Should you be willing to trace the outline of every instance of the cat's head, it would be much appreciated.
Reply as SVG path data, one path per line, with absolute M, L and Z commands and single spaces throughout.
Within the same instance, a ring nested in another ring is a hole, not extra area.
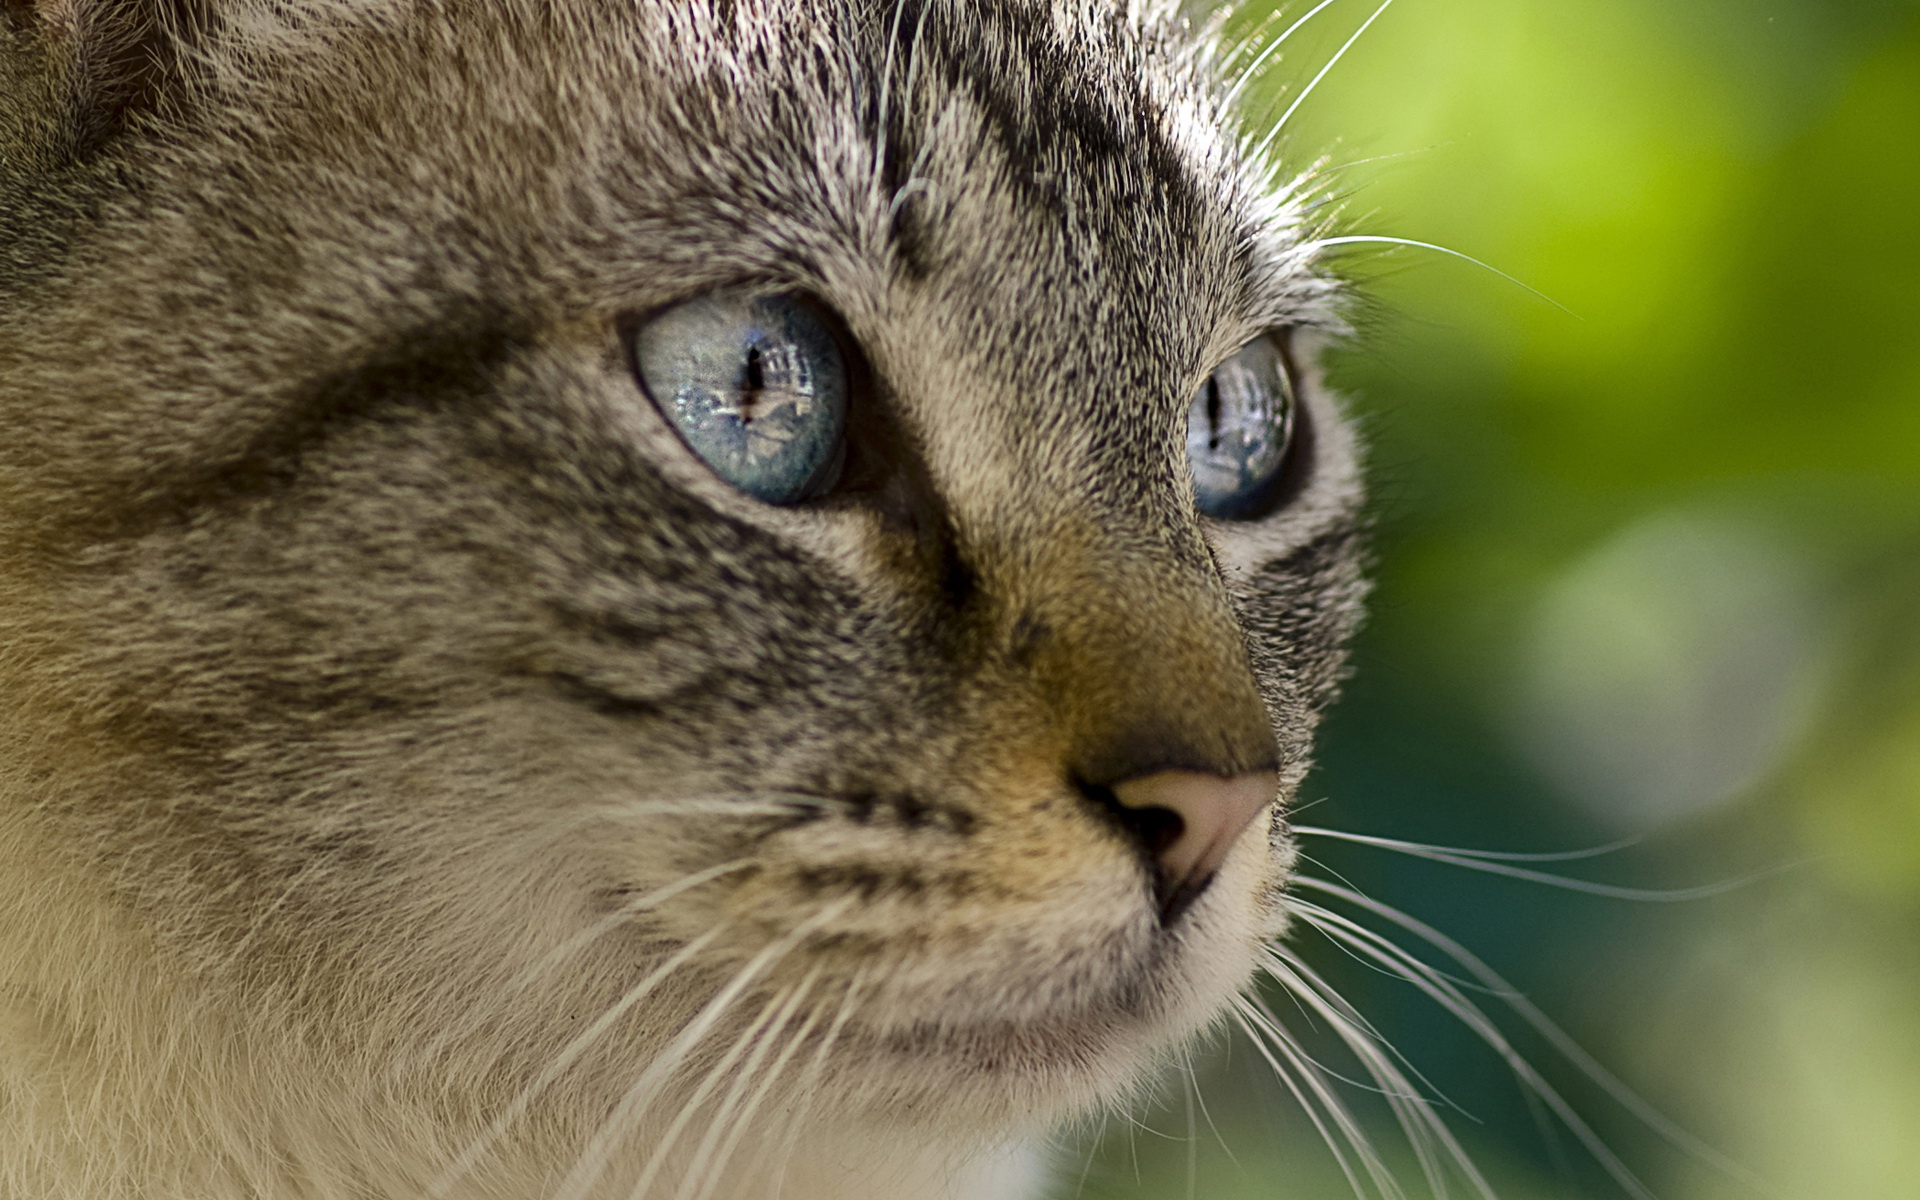
M 1314 364 L 1337 320 L 1299 188 L 1275 188 L 1238 138 L 1208 51 L 1176 15 L 1102 4 L 753 1 L 446 3 L 190 4 L 144 35 L 175 47 L 82 138 L 45 138 L 42 172 L 9 181 L 24 238 L 0 306 L 0 478 L 8 750 L 23 766 L 5 799 L 115 899 L 161 974 L 262 1048 L 292 1045 L 401 1095 L 442 1088 L 489 1112 L 536 1081 L 543 1106 L 605 1116 L 665 1093 L 717 1105 L 690 1080 L 775 1067 L 825 1108 L 981 1129 L 1068 1110 L 1112 1091 L 1223 1008 L 1275 931 L 1292 851 L 1283 821 L 1360 600 L 1354 447 Z M 46 20 L 17 41 L 53 97 L 85 93 L 87 23 Z

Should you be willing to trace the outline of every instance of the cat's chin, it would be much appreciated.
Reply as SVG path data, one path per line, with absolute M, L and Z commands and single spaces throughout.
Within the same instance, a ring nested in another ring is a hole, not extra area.
M 1176 922 L 1162 926 L 1150 908 L 1088 932 L 1090 944 L 1107 944 L 1108 952 L 1049 969 L 1039 961 L 1003 971 L 990 989 L 960 969 L 948 977 L 943 991 L 933 966 L 847 1025 L 841 1055 L 854 1106 L 885 1122 L 938 1127 L 971 1127 L 988 1136 L 1077 1116 L 1149 1082 L 1175 1051 L 1219 1025 L 1236 997 L 1247 989 L 1265 944 L 1284 924 L 1278 897 L 1279 862 L 1250 851 Z
M 1231 990 L 1207 1003 L 1187 1004 L 1150 1014 L 1126 1013 L 1119 1004 L 1049 1019 L 1012 1022 L 984 1020 L 972 1025 L 917 1025 L 858 1035 L 846 1049 L 849 1086 L 844 1106 L 888 1127 L 965 1132 L 989 1138 L 1053 1126 L 1149 1085 L 1176 1049 L 1210 1028 L 1232 999 Z

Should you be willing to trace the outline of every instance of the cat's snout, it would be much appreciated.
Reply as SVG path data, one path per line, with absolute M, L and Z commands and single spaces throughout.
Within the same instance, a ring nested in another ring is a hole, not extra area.
M 1140 776 L 1111 785 L 1111 794 L 1123 810 L 1123 821 L 1141 842 L 1154 865 L 1163 919 L 1170 923 L 1201 892 L 1249 824 L 1276 799 L 1278 774 L 1266 769 L 1227 777 L 1199 771 L 1174 769 Z

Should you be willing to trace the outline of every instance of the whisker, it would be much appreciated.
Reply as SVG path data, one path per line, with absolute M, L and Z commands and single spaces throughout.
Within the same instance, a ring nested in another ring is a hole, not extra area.
M 1322 1111 L 1320 1098 L 1303 1087 L 1302 1078 L 1309 1070 L 1305 1065 L 1297 1063 L 1289 1050 L 1293 1043 L 1278 1025 L 1270 1027 L 1265 1037 L 1249 1015 L 1236 1005 L 1232 1018 L 1305 1114 L 1328 1149 L 1357 1200 L 1367 1200 L 1367 1191 Z M 1284 1061 L 1274 1055 L 1277 1046 Z
M 914 195 L 924 193 L 933 193 L 936 189 L 932 180 L 918 175 L 916 170 L 920 164 L 916 158 L 915 173 L 895 192 L 889 205 L 886 216 L 890 222 L 897 218 L 901 210 Z
M 1235 1010 L 1252 1035 L 1256 1029 L 1267 1036 L 1252 1038 L 1257 1050 L 1263 1055 L 1302 1105 L 1332 1151 L 1356 1196 L 1364 1200 L 1366 1194 L 1354 1170 L 1311 1105 L 1307 1103 L 1301 1087 L 1318 1099 L 1321 1114 L 1336 1127 L 1359 1161 L 1377 1193 L 1391 1200 L 1405 1200 L 1404 1193 L 1349 1109 L 1329 1087 L 1320 1068 L 1304 1055 L 1290 1034 L 1259 1005 L 1243 997 L 1235 1002 Z M 1290 1075 L 1273 1056 L 1275 1051 L 1294 1067 Z
M 1653 1195 L 1552 1085 L 1518 1052 L 1483 1010 L 1430 965 L 1376 934 L 1367 940 L 1332 922 L 1305 916 L 1310 924 L 1365 951 L 1381 950 L 1381 963 L 1406 967 L 1403 977 L 1469 1028 L 1502 1059 L 1521 1082 L 1537 1094 L 1620 1187 L 1639 1200 L 1654 1200 Z M 1298 884 L 1326 890 L 1419 934 L 1424 924 L 1385 905 L 1340 886 L 1296 877 Z M 1488 985 L 1504 990 L 1501 998 L 1517 1009 L 1525 1002 L 1512 992 L 1511 986 L 1469 954 L 1460 964 L 1479 977 L 1475 964 L 1486 971 Z M 1450 943 L 1436 929 L 1432 934 Z M 1452 953 L 1437 940 L 1435 946 Z
M 1290 25 L 1274 39 L 1263 47 L 1259 53 L 1239 74 L 1222 98 L 1222 107 L 1230 107 L 1277 50 L 1298 30 L 1312 18 L 1337 0 L 1321 0 L 1317 4 Z
M 1385 235 L 1340 235 L 1313 239 L 1300 245 L 1301 252 L 1310 252 L 1329 247 L 1357 244 L 1382 244 L 1426 249 L 1462 260 L 1484 269 L 1532 294 L 1541 300 L 1577 319 L 1584 320 L 1578 313 L 1531 285 L 1472 256 L 1434 243 Z
M 740 1140 L 746 1135 L 759 1108 L 771 1095 L 786 1067 L 804 1045 L 819 1021 L 821 1014 L 817 1009 L 810 1012 L 797 1031 L 789 1037 L 744 1106 L 735 1113 L 730 1111 L 745 1092 L 739 1084 L 729 1096 L 720 1116 L 716 1118 L 715 1129 L 720 1129 L 726 1121 L 726 1138 L 712 1154 L 711 1178 L 704 1181 L 691 1200 L 707 1200 L 723 1180 L 724 1166 L 731 1161 Z M 742 1084 L 753 1077 L 762 1053 L 756 1050 L 756 1056 L 744 1068 L 741 1075 Z M 802 994 L 811 989 L 821 972 L 817 967 L 802 984 Z M 772 1031 L 767 1041 L 769 1048 L 778 1038 L 790 1014 Z M 709 1148 L 703 1143 L 701 1153 L 705 1154 Z M 697 1168 L 701 1160 L 698 1154 L 694 1162 Z M 709 1140 L 715 1136 L 710 1130 Z
M 934 5 L 927 4 L 922 7 L 917 19 L 912 41 L 908 48 L 908 58 L 905 81 L 906 103 L 911 108 L 918 94 L 917 83 L 922 57 L 921 50 L 925 42 L 925 25 Z M 910 177 L 918 171 L 909 171 Z
M 1401 1083 L 1406 1098 L 1423 1099 L 1428 1095 L 1463 1115 L 1470 1115 L 1455 1104 L 1402 1053 L 1376 1027 L 1321 976 L 1296 955 L 1282 946 L 1271 945 L 1265 949 L 1268 955 L 1278 955 L 1305 979 L 1310 980 L 1339 1011 L 1341 1019 L 1349 1021 L 1357 1031 L 1384 1049 L 1412 1076 L 1413 1081 L 1428 1090 L 1423 1093 L 1403 1079 Z M 1404 981 L 1404 976 L 1336 941 L 1336 946 L 1358 962 L 1395 980 Z M 1388 1090 L 1376 1079 L 1373 1087 L 1328 1071 L 1336 1077 L 1355 1086 L 1378 1091 L 1385 1095 Z M 1294 899 L 1289 902 L 1291 906 L 1326 913 L 1324 909 Z M 1303 918 L 1311 922 L 1311 918 L 1302 913 Z
M 470 1172 L 484 1154 L 523 1115 L 534 1100 L 625 1015 L 682 966 L 718 938 L 727 927 L 722 924 L 689 941 L 657 967 L 565 1046 L 552 1062 L 514 1096 L 487 1128 L 445 1169 L 426 1192 L 428 1200 L 438 1200 L 447 1194 L 447 1190 Z
M 1292 116 L 1334 67 L 1377 19 L 1390 7 L 1394 0 L 1382 0 L 1382 2 L 1334 54 L 1296 97 L 1256 147 L 1255 156 L 1260 157 L 1266 154 L 1276 136 L 1286 125 Z
M 1198 1148 L 1197 1125 L 1195 1115 L 1195 1095 L 1197 1085 L 1190 1053 L 1183 1053 L 1184 1081 L 1183 1091 L 1187 1131 L 1186 1160 L 1186 1200 L 1197 1200 Z
M 894 13 L 888 37 L 876 110 L 877 116 L 870 175 L 877 200 L 879 188 L 884 179 L 884 159 L 889 140 L 889 107 L 895 58 L 901 25 L 907 6 L 904 0 L 896 0 Z
M 1322 1078 L 1368 1093 L 1388 1096 L 1387 1090 L 1376 1080 L 1368 1082 L 1336 1069 L 1298 1043 L 1297 1039 L 1293 1043 L 1294 1052 Z M 1290 985 L 1285 989 L 1298 1009 L 1317 1026 L 1323 1019 L 1331 1026 L 1336 1023 L 1314 1009 L 1304 998 L 1292 995 L 1293 990 Z M 1253 1001 L 1268 1021 L 1278 1028 L 1286 1028 L 1278 1014 L 1266 1005 L 1264 1000 Z M 1276 977 L 1277 981 L 1286 984 L 1290 981 Z M 1263 963 L 1262 968 L 1274 973 Z
M 1747 885 L 1760 876 L 1754 875 L 1683 889 L 1646 889 L 1618 886 L 1570 878 L 1511 865 L 1509 858 L 1488 853 L 1465 852 L 1384 838 L 1306 827 L 1296 827 L 1299 831 L 1388 850 L 1446 864 L 1597 896 L 1645 902 L 1682 902 L 1717 896 Z M 1564 857 L 1586 857 L 1603 851 L 1582 851 Z
M 603 1172 L 621 1137 L 635 1129 L 638 1118 L 657 1097 L 654 1090 L 671 1076 L 753 982 L 819 928 L 841 915 L 856 899 L 848 895 L 755 953 L 725 986 L 721 988 L 640 1075 L 588 1145 L 579 1162 L 562 1182 L 553 1200 L 581 1200 Z
M 1286 814 L 1289 818 L 1307 810 L 1329 802 L 1334 797 L 1328 796 L 1321 796 L 1309 801 L 1298 803 L 1289 807 Z
M 1371 1082 L 1359 1079 L 1331 1067 L 1296 1042 L 1295 1049 L 1303 1061 L 1313 1066 L 1322 1077 L 1389 1100 L 1425 1100 L 1424 1096 L 1404 1079 L 1390 1086 L 1375 1077 Z M 1345 1041 L 1341 1028 L 1345 1018 L 1320 1006 L 1319 1001 L 1301 998 L 1296 1001 L 1304 1010 L 1324 1021 Z M 1340 997 L 1329 989 L 1327 999 L 1333 1004 L 1344 1008 L 1351 1014 L 1356 1033 L 1384 1045 L 1384 1040 Z M 1262 962 L 1260 966 L 1292 992 L 1298 983 L 1304 989 L 1306 982 L 1289 977 L 1288 971 L 1272 963 Z M 1266 1006 L 1264 1000 L 1256 999 L 1254 1003 L 1277 1028 L 1281 1025 L 1278 1015 Z
M 856 999 L 863 991 L 871 968 L 863 967 L 849 983 L 833 1022 L 823 1037 L 795 1091 L 796 1105 L 787 1122 L 788 1128 L 779 1141 L 778 1167 L 774 1174 L 774 1192 L 772 1200 L 777 1200 L 784 1189 L 785 1173 L 801 1133 L 830 1053 L 857 1008 Z M 756 1172 L 765 1154 L 757 1156 L 753 1165 Z
M 1081 1169 L 1077 1176 L 1072 1194 L 1073 1200 L 1080 1200 L 1086 1194 L 1086 1186 L 1091 1174 L 1094 1164 L 1100 1153 L 1100 1146 L 1106 1137 L 1111 1123 L 1111 1107 L 1104 1104 L 1099 1114 L 1100 1124 L 1087 1141 Z
M 1381 935 L 1342 916 L 1333 910 L 1304 900 L 1296 896 L 1289 896 L 1285 902 L 1289 911 L 1312 924 L 1314 916 L 1338 922 L 1359 933 L 1378 939 Z M 1399 972 L 1381 965 L 1375 958 L 1361 954 L 1343 943 L 1334 942 L 1335 947 L 1352 960 L 1367 969 L 1404 983 L 1404 976 Z M 1473 992 L 1505 999 L 1504 995 L 1487 988 L 1475 981 L 1447 972 L 1428 964 L 1431 970 L 1464 992 Z
M 1325 170 L 1329 175 L 1338 176 L 1357 167 L 1383 162 L 1398 162 L 1434 152 L 1439 149 L 1450 148 L 1456 143 L 1447 141 L 1405 150 L 1375 154 L 1359 158 L 1329 163 Z M 1342 199 L 1348 194 L 1343 193 Z
M 723 1138 L 727 1138 L 744 1119 L 739 1109 L 749 1091 L 758 1092 L 759 1067 L 778 1044 L 796 1012 L 820 977 L 823 968 L 817 964 L 786 996 L 761 1034 L 710 1118 L 707 1129 L 685 1171 L 675 1200 L 688 1200 L 697 1193 L 704 1193 L 707 1173 L 723 1170 L 726 1158 L 715 1153 Z M 722 1074 L 722 1068 L 714 1068 L 714 1075 Z
M 800 812 L 821 810 L 835 803 L 826 798 L 795 793 L 753 793 L 739 796 L 721 795 L 663 798 L 638 798 L 607 801 L 594 806 L 594 811 L 604 816 L 627 817 L 648 815 L 713 813 L 726 815 L 791 817 Z
M 1217 59 L 1223 79 L 1227 74 L 1238 75 L 1245 69 L 1241 65 L 1262 46 L 1267 33 L 1282 19 L 1278 8 L 1269 11 L 1253 28 L 1231 42 Z M 1205 24 L 1203 44 L 1226 45 L 1225 28 L 1235 15 L 1231 6 L 1221 6 L 1214 11 Z
M 1526 1106 L 1529 1120 L 1544 1146 L 1556 1174 L 1563 1179 L 1572 1178 L 1574 1166 L 1563 1144 L 1562 1133 L 1549 1110 L 1530 1090 L 1522 1089 L 1520 1094 Z
M 1497 1200 L 1493 1189 L 1435 1110 L 1431 1100 L 1416 1089 L 1389 1056 L 1402 1057 L 1328 982 L 1289 950 L 1273 947 L 1266 968 L 1286 986 L 1303 988 L 1364 1068 L 1374 1078 L 1407 1139 L 1436 1198 L 1443 1200 L 1446 1194 L 1445 1175 L 1432 1147 L 1438 1145 L 1484 1200 Z
M 616 909 L 552 949 L 508 983 L 506 991 L 515 993 L 527 987 L 589 944 L 635 916 L 696 887 L 752 866 L 753 862 L 747 859 L 736 859 L 696 872 L 641 897 L 622 901 Z
M 706 1101 L 729 1077 L 734 1065 L 757 1048 L 767 1044 L 762 1034 L 769 1030 L 782 1011 L 789 1011 L 788 1005 L 793 998 L 790 989 L 782 989 L 762 1006 L 760 1013 L 741 1030 L 718 1060 L 703 1068 L 699 1084 L 680 1104 L 679 1111 L 657 1141 L 632 1189 L 634 1196 L 648 1196 L 659 1171 L 664 1168 L 678 1140 L 695 1118 L 699 1116 Z
M 1196 1078 L 1194 1082 L 1193 1094 L 1203 1118 L 1206 1122 L 1216 1141 L 1230 1162 L 1239 1165 L 1239 1161 L 1233 1153 L 1224 1136 L 1212 1117 Z M 1191 1059 L 1189 1055 L 1189 1073 L 1192 1074 Z
M 1580 1072 L 1647 1127 L 1678 1148 L 1742 1184 L 1761 1192 L 1770 1190 L 1737 1163 L 1677 1125 L 1595 1059 L 1512 984 L 1456 940 L 1412 916 L 1350 888 L 1307 877 L 1296 877 L 1296 883 L 1327 893 L 1381 917 L 1427 942 L 1456 962 L 1512 1010 Z M 1364 931 L 1407 959 L 1439 986 L 1450 987 L 1445 975 L 1372 930 Z M 1459 1001 L 1480 1012 L 1461 994 Z M 1577 1137 L 1584 1126 L 1569 1126 Z M 1541 1098 L 1552 1106 L 1552 1097 L 1543 1094 Z
M 1637 836 L 1578 850 L 1542 853 L 1519 853 L 1471 849 L 1419 843 L 1316 826 L 1292 824 L 1288 827 L 1293 832 L 1409 852 L 1424 852 L 1500 862 L 1561 862 L 1594 858 L 1616 853 L 1640 844 L 1644 839 Z

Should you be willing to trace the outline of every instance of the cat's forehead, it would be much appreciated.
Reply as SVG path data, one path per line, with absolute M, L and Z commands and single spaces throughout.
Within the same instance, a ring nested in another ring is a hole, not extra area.
M 1264 325 L 1325 322 L 1328 288 L 1307 269 L 1301 211 L 1249 153 L 1223 100 L 1209 45 L 1173 10 L 1081 2 L 987 3 L 917 0 L 848 5 L 805 0 L 761 0 L 655 12 L 656 29 L 690 35 L 712 47 L 706 54 L 668 53 L 662 70 L 683 80 L 681 100 L 713 111 L 735 137 L 724 141 L 798 189 L 818 188 L 837 220 L 865 227 L 867 250 L 879 241 L 909 280 L 955 272 L 968 295 L 1001 316 L 1041 301 L 1067 311 L 1096 297 L 1141 303 L 1108 305 L 1107 316 L 1124 319 L 1129 306 L 1166 336 L 1181 315 L 1196 318 L 1191 337 L 1237 339 Z
M 995 316 L 1035 308 L 1101 324 L 1144 349 L 1158 343 L 1188 371 L 1265 326 L 1329 322 L 1330 286 L 1311 269 L 1297 187 L 1278 188 L 1238 135 L 1206 41 L 1171 10 L 1079 0 L 573 0 L 536 4 L 513 0 L 443 12 L 434 6 L 355 0 L 300 28 L 233 38 L 234 120 L 255 122 L 298 155 L 340 159 L 303 179 L 346 194 L 317 197 L 313 211 L 356 214 L 397 205 L 442 222 L 455 209 L 495 246 L 533 237 L 557 287 L 585 269 L 644 304 L 673 298 L 646 294 L 663 278 L 685 292 L 755 278 L 842 290 L 848 306 L 888 304 L 888 285 L 940 280 L 946 293 Z M 247 54 L 305 57 L 302 68 L 275 74 L 291 95 L 261 96 Z

